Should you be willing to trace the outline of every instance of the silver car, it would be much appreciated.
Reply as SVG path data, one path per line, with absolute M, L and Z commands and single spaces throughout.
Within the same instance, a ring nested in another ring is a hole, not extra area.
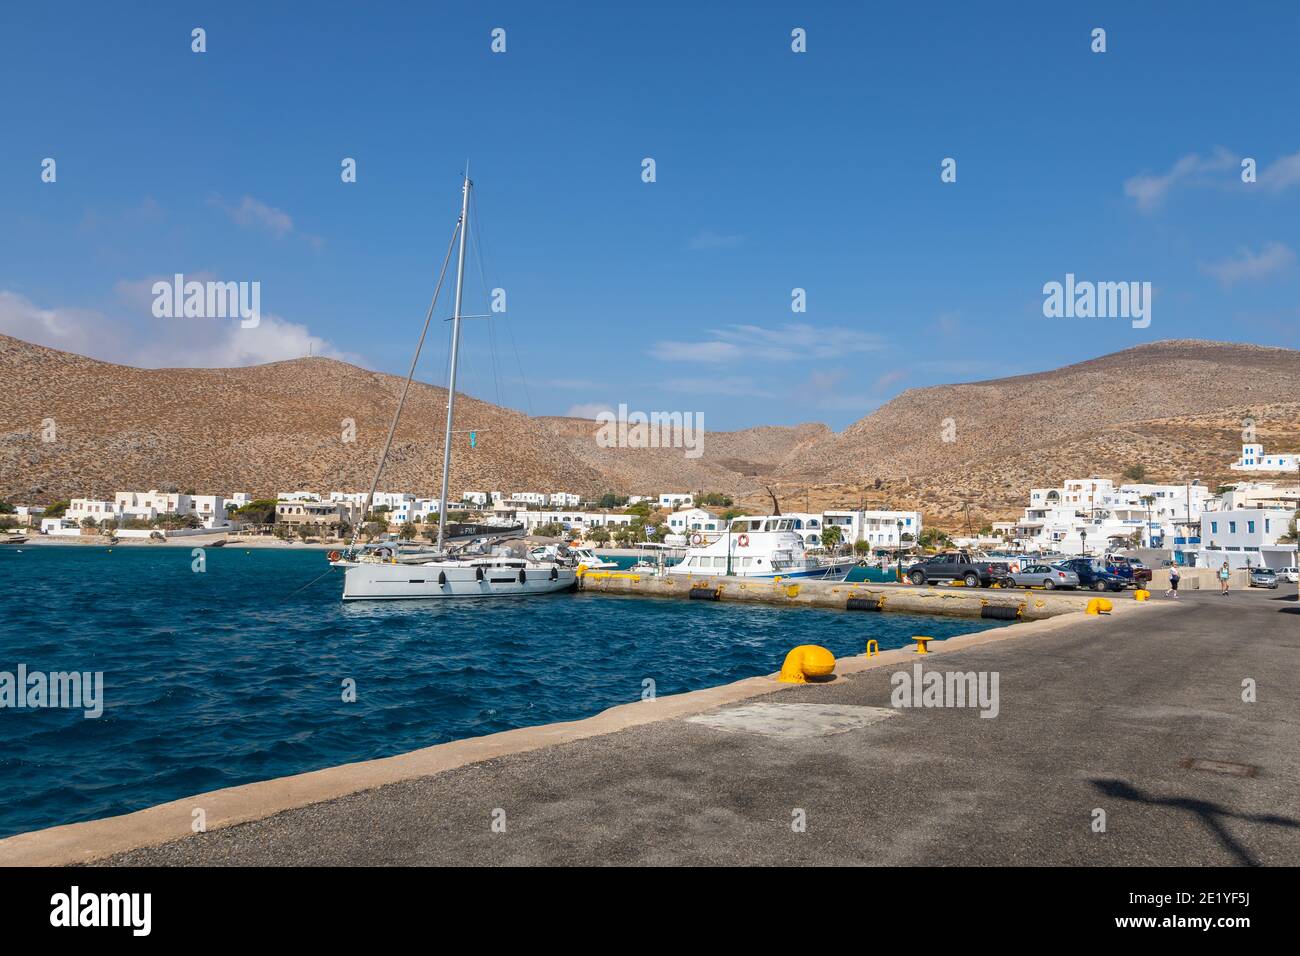
M 1012 572 L 1002 579 L 1002 587 L 1041 587 L 1047 589 L 1077 589 L 1080 585 L 1080 579 L 1076 573 L 1068 569 L 1055 567 L 1044 564 L 1023 565 L 1019 572 Z

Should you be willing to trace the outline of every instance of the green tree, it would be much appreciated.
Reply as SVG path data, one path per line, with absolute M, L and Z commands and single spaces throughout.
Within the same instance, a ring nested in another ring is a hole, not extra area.
M 733 498 L 722 493 L 711 492 L 709 493 L 703 493 L 695 497 L 695 502 L 697 506 L 704 507 L 730 507 L 733 503 Z
M 417 528 L 412 522 L 406 522 L 401 525 L 398 532 L 398 537 L 403 540 L 411 540 L 415 538 L 417 534 Z
M 839 545 L 842 539 L 842 531 L 840 527 L 836 525 L 825 525 L 822 530 L 822 542 L 825 547 L 832 549 Z
M 860 540 L 854 543 L 853 548 L 854 552 L 860 556 L 868 554 L 871 549 L 871 543 L 865 540 Z
M 363 527 L 363 533 L 368 541 L 373 541 L 382 535 L 387 532 L 387 523 L 379 521 L 367 521 Z
M 305 543 L 309 540 L 312 534 L 312 529 L 310 525 L 304 522 L 298 525 L 297 529 L 297 533 L 300 539 Z
M 263 525 L 270 524 L 275 520 L 277 500 L 273 499 L 257 499 L 233 510 L 232 515 L 238 521 L 252 525 Z
M 1144 481 L 1146 474 L 1145 466 L 1139 463 L 1134 463 L 1123 471 L 1123 477 L 1135 482 L 1140 482 Z
M 96 528 L 98 524 L 97 520 L 90 516 L 85 516 L 80 523 L 81 527 L 87 529 L 92 529 Z
M 559 537 L 564 535 L 565 530 L 559 522 L 552 521 L 538 526 L 534 533 L 543 537 Z
M 627 503 L 628 498 L 625 496 L 618 496 L 611 492 L 607 492 L 600 497 L 597 501 L 597 507 L 604 509 L 611 509 L 619 507 Z
M 67 500 L 60 500 L 52 503 L 45 508 L 42 517 L 51 518 L 63 517 L 71 502 Z
M 603 545 L 608 544 L 611 539 L 611 535 L 608 529 L 602 525 L 597 525 L 586 533 L 586 539 L 598 545 Z
M 6 514 L 11 515 L 17 512 L 15 506 L 8 502 L 4 501 L 0 501 L 0 514 Z

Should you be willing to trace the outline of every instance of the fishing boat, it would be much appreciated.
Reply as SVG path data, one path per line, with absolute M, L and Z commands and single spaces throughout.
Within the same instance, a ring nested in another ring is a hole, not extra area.
M 437 541 L 434 548 L 400 554 L 394 546 L 358 547 L 355 539 L 346 552 L 331 552 L 328 557 L 332 566 L 344 569 L 343 601 L 524 596 L 549 593 L 575 587 L 577 566 L 554 560 L 539 560 L 508 545 L 508 539 L 520 533 L 512 529 L 498 535 L 475 536 L 473 540 L 456 545 L 448 538 L 447 504 L 461 328 L 466 249 L 472 184 L 467 167 L 462 186 L 462 206 L 409 372 L 363 513 L 368 513 L 392 442 L 454 246 L 458 247 L 447 391 L 448 395 Z
M 745 516 L 732 519 L 725 532 L 715 537 L 693 533 L 685 559 L 665 570 L 667 574 L 689 576 L 731 576 L 762 579 L 785 578 L 813 578 L 836 581 L 842 580 L 855 563 L 855 557 L 813 552 L 805 547 L 803 539 L 794 529 L 794 519 L 777 514 L 768 516 Z

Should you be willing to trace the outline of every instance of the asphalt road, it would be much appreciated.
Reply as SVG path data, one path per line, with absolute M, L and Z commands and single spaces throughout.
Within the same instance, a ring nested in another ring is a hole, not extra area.
M 1168 614 L 1083 620 L 1061 631 L 983 645 L 923 659 L 926 670 L 998 673 L 998 715 L 983 719 L 975 708 L 907 708 L 860 726 L 846 717 L 818 736 L 776 736 L 676 719 L 459 768 L 111 858 L 107 864 L 863 864 L 1272 865 L 1300 863 L 1300 610 L 1291 587 L 1285 591 L 1191 592 Z M 886 667 L 764 698 L 765 731 L 785 724 L 769 711 L 797 702 L 841 705 L 840 715 L 880 715 L 857 707 L 890 708 L 891 675 L 906 669 Z M 1246 679 L 1255 681 L 1257 701 L 1242 701 Z M 1193 760 L 1216 761 L 1208 770 L 1186 765 Z

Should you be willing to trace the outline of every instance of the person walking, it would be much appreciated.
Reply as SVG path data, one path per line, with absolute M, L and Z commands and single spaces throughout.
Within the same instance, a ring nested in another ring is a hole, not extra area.
M 1178 588 L 1180 577 L 1177 567 L 1171 567 L 1169 579 L 1170 587 L 1165 593 L 1166 597 L 1178 598 Z
M 1218 573 L 1221 587 L 1221 595 L 1227 596 L 1229 590 L 1229 583 L 1230 571 L 1228 562 L 1225 559 Z

